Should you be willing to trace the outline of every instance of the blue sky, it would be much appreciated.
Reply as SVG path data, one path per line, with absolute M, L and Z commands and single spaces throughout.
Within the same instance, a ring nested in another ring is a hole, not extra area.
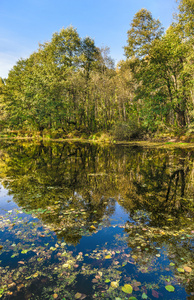
M 110 47 L 111 57 L 117 62 L 124 58 L 123 53 L 123 48 L 126 44 L 127 36 L 127 32 L 130 28 L 130 24 L 135 14 L 140 8 L 145 8 L 152 12 L 153 17 L 160 20 L 166 30 L 172 21 L 172 15 L 176 10 L 177 7 L 176 0 L 0 0 L 0 77 L 7 77 L 8 72 L 20 58 L 27 58 L 33 52 L 37 50 L 39 44 L 50 40 L 54 32 L 59 32 L 62 27 L 66 27 L 72 25 L 76 28 L 81 37 L 89 36 L 95 40 L 96 46 L 100 47 L 105 46 Z

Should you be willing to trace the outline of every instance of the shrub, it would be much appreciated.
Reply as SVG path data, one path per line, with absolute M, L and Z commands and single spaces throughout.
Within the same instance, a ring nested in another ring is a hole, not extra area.
M 136 120 L 130 120 L 127 122 L 120 122 L 114 125 L 112 132 L 112 134 L 115 140 L 120 141 L 128 141 L 132 139 L 140 138 L 142 135 L 142 133 L 140 128 L 138 125 Z

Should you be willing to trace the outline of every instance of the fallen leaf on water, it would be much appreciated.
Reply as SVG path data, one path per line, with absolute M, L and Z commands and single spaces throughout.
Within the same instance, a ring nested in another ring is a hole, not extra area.
M 170 292 L 174 292 L 175 288 L 171 285 L 167 285 L 166 287 L 165 285 L 165 289 Z
M 142 299 L 147 299 L 148 297 L 144 292 L 142 295 Z
M 184 273 L 185 270 L 182 268 L 177 268 L 177 271 L 181 273 Z
M 153 290 L 152 291 L 152 296 L 156 298 L 159 298 L 159 293 L 157 291 Z
M 24 284 L 21 284 L 17 286 L 17 290 L 20 291 L 24 286 Z
M 58 293 L 57 295 L 56 293 L 52 295 L 54 299 L 57 299 L 58 297 Z
M 126 284 L 122 287 L 122 291 L 128 294 L 131 294 L 133 290 L 133 288 L 130 284 Z
M 184 270 L 189 273 L 192 272 L 192 268 L 188 267 L 189 266 L 184 266 Z
M 96 230 L 96 227 L 93 225 L 91 225 L 90 228 L 94 230 Z
M 133 287 L 134 287 L 137 286 L 135 287 L 141 286 L 141 282 L 136 281 L 133 283 Z
M 112 258 L 111 255 L 107 255 L 103 258 L 107 259 L 111 259 Z
M 75 299 L 80 299 L 82 296 L 82 294 L 78 292 L 75 294 Z
M 116 288 L 118 288 L 119 284 L 117 281 L 113 281 L 112 283 L 111 281 L 111 287 Z

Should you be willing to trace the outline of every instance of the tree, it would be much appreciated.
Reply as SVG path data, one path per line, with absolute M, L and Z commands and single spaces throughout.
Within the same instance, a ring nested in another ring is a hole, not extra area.
M 188 39 L 193 39 L 194 31 L 194 1 L 192 0 L 180 0 L 179 3 L 179 12 L 177 15 L 177 19 L 182 32 L 184 32 L 184 36 L 190 38 Z M 178 0 L 177 1 L 178 3 Z
M 167 98 L 170 103 L 170 107 L 176 114 L 177 125 L 183 128 L 187 125 L 187 120 L 186 116 L 187 114 L 188 106 L 190 95 L 190 80 L 191 78 L 189 73 L 186 69 L 188 50 L 189 52 L 188 44 L 182 40 L 180 36 L 177 31 L 179 29 L 175 26 L 171 26 L 167 31 L 164 37 L 160 41 L 156 41 L 153 45 L 150 51 L 150 63 L 153 68 L 153 71 L 160 76 L 163 80 L 163 86 L 167 93 Z
M 142 58 L 149 53 L 149 51 L 151 44 L 154 39 L 160 38 L 163 32 L 163 29 L 159 20 L 156 20 L 152 17 L 151 12 L 145 9 L 140 9 L 135 15 L 131 24 L 131 28 L 127 33 L 128 35 L 127 46 L 124 47 L 125 51 L 126 58 L 130 58 L 135 55 L 136 56 L 141 59 Z

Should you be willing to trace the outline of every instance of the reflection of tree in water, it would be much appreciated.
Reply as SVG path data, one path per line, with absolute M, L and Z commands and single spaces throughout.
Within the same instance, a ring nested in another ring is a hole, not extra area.
M 192 262 L 191 241 L 190 237 L 193 209 L 194 189 L 193 178 L 193 152 L 184 150 L 158 150 L 116 146 L 103 148 L 95 145 L 85 144 L 70 144 L 66 143 L 50 144 L 3 143 L 1 152 L 2 176 L 6 187 L 16 203 L 31 212 L 36 214 L 44 223 L 56 231 L 58 237 L 63 238 L 68 243 L 76 245 L 83 235 L 89 235 L 101 225 L 110 226 L 110 216 L 115 212 L 115 199 L 129 212 L 130 220 L 126 225 L 128 247 L 132 249 L 131 256 L 134 256 L 134 262 L 141 271 L 151 270 L 158 253 L 157 248 L 165 248 L 170 260 L 176 264 L 174 268 L 185 264 L 182 258 L 188 263 Z M 192 282 L 185 271 L 181 276 L 189 293 L 192 289 Z M 180 229 L 184 230 L 183 234 Z
M 169 223 L 168 220 L 171 216 L 173 219 L 173 223 L 180 224 L 180 219 L 187 214 L 187 216 L 193 216 L 194 187 L 192 183 L 192 175 L 193 169 L 192 165 L 193 157 L 193 153 L 183 150 L 166 152 L 168 151 L 161 151 L 159 155 L 156 155 L 155 151 L 151 150 L 150 153 L 144 153 L 144 157 L 137 167 L 131 166 L 129 171 L 132 184 L 128 193 L 128 197 L 132 199 L 131 203 L 124 197 L 123 206 L 130 211 L 130 216 L 135 217 L 139 210 L 149 213 L 149 224 L 155 226 L 163 226 Z M 147 218 L 142 217 L 140 222 L 147 222 Z
M 193 152 L 185 150 L 165 150 L 145 149 L 134 147 L 123 147 L 119 146 L 103 147 L 87 144 L 52 143 L 46 144 L 9 143 L 2 146 L 5 159 L 5 176 L 9 178 L 5 183 L 17 204 L 29 210 L 46 209 L 45 213 L 38 214 L 40 218 L 48 224 L 52 224 L 57 231 L 59 236 L 71 237 L 71 231 L 76 241 L 83 235 L 82 229 L 89 232 L 92 223 L 97 229 L 99 223 L 114 212 L 114 202 L 110 199 L 120 199 L 119 203 L 135 218 L 140 210 L 144 212 L 141 218 L 141 222 L 153 226 L 171 225 L 168 219 L 172 218 L 174 224 L 183 223 L 188 220 L 184 217 L 192 215 L 192 201 L 188 200 L 194 198 L 194 190 L 192 182 L 193 162 Z
M 38 217 L 42 219 L 46 224 L 50 224 L 57 232 L 58 236 L 64 237 L 67 242 L 76 244 L 84 233 L 89 234 L 95 228 L 91 228 L 91 224 L 97 228 L 102 219 L 108 220 L 108 216 L 114 213 L 115 201 L 107 196 L 110 190 L 114 191 L 114 178 L 107 175 L 104 171 L 104 166 L 108 167 L 110 151 L 104 151 L 102 167 L 98 165 L 98 159 L 102 150 L 97 147 L 91 147 L 89 144 L 81 145 L 58 144 L 46 146 L 42 144 L 38 145 L 17 145 L 10 144 L 9 146 L 5 145 L 9 158 L 6 163 L 6 177 L 10 179 L 4 182 L 15 202 L 29 211 L 33 211 L 38 213 Z M 43 213 L 40 209 L 46 210 Z
M 191 231 L 192 231 L 193 222 L 190 220 L 185 228 L 183 226 L 181 230 L 174 225 L 174 228 L 165 226 L 164 228 L 146 226 L 138 225 L 134 225 L 134 223 L 127 222 L 125 225 L 125 231 L 128 235 L 124 238 L 131 249 L 130 255 L 137 267 L 140 272 L 145 273 L 150 273 L 158 269 L 157 261 L 160 257 L 160 249 L 165 249 L 164 251 L 168 258 L 160 267 L 166 278 L 171 276 L 171 284 L 183 283 L 188 293 L 194 292 L 194 279 L 190 272 L 185 271 L 184 267 L 194 269 L 193 250 L 192 252 L 193 247 Z M 183 272 L 179 273 L 178 268 L 183 269 Z M 172 271 L 176 275 L 172 278 Z

